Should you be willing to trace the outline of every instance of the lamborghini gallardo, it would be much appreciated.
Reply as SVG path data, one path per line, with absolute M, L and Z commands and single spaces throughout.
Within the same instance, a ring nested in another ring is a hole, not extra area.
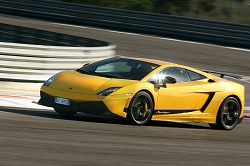
M 199 122 L 208 123 L 212 128 L 217 129 L 231 130 L 242 121 L 244 108 L 244 86 L 224 78 L 224 76 L 240 79 L 240 77 L 233 74 L 208 70 L 201 70 L 173 63 L 156 60 L 140 58 L 131 58 L 119 56 L 88 64 L 86 64 L 79 68 L 74 70 L 63 71 L 54 75 L 45 82 L 40 90 L 40 99 L 38 103 L 45 106 L 53 107 L 56 112 L 66 117 L 72 116 L 78 112 L 94 115 L 107 116 L 111 117 L 116 116 L 125 118 L 128 122 L 138 125 L 146 125 L 150 120 L 165 121 L 188 122 Z

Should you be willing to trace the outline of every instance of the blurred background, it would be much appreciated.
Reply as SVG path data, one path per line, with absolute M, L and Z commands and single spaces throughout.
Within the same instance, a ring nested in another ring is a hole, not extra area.
M 140 11 L 174 15 L 191 17 L 207 19 L 223 21 L 241 23 L 246 24 L 250 24 L 250 0 L 57 0 L 60 1 L 83 4 L 115 8 L 130 10 Z

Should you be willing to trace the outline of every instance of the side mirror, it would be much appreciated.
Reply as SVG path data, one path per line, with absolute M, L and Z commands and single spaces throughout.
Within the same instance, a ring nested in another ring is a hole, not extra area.
M 177 82 L 175 78 L 170 76 L 166 76 L 163 80 L 163 85 L 165 88 L 167 83 L 175 84 Z

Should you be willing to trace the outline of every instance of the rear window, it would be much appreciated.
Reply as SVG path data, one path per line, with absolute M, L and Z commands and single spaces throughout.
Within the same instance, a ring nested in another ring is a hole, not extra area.
M 205 79 L 206 77 L 200 74 L 186 69 L 187 72 L 192 82 L 193 81 L 198 80 Z

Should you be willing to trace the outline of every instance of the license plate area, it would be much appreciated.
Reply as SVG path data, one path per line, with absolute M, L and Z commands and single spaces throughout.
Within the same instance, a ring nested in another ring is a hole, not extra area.
M 54 103 L 62 105 L 70 106 L 70 99 L 58 97 L 55 97 L 54 99 Z

